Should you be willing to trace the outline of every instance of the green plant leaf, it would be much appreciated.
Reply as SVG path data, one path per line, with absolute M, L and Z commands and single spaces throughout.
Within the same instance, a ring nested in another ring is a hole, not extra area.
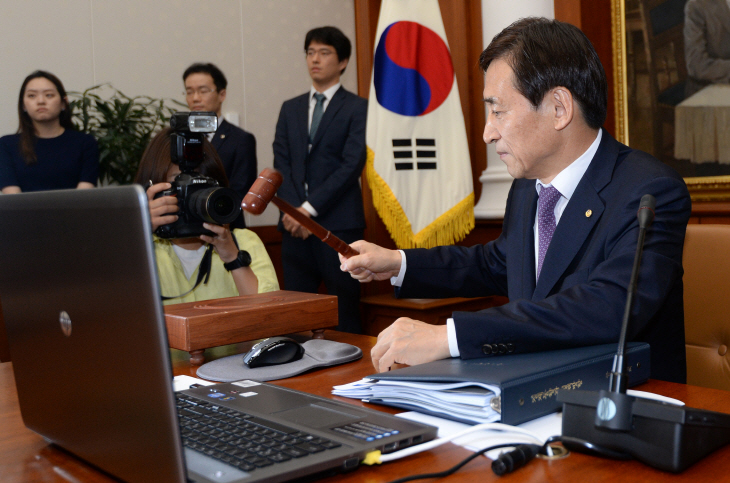
M 91 134 L 96 138 L 99 147 L 100 161 L 100 179 L 103 184 L 132 184 L 142 155 L 152 136 L 168 123 L 172 114 L 179 110 L 188 110 L 186 105 L 171 99 L 158 99 L 147 96 L 129 97 L 109 84 L 99 84 L 80 92 L 69 92 L 73 123 L 79 131 Z

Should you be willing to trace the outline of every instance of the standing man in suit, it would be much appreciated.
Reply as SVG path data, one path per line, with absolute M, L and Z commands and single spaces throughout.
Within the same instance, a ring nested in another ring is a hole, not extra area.
M 345 242 L 350 243 L 362 238 L 365 225 L 362 196 L 359 180 L 366 158 L 365 130 L 366 126 L 367 100 L 345 90 L 340 83 L 340 77 L 346 69 L 351 51 L 350 40 L 336 27 L 320 27 L 307 32 L 304 45 L 307 66 L 313 83 L 309 92 L 284 102 L 277 122 L 274 144 L 274 166 L 283 175 L 283 182 L 277 194 L 306 216 L 312 218 Z M 289 215 L 282 215 L 278 228 L 283 233 L 282 254 L 285 289 L 316 293 L 321 282 L 326 285 L 328 293 L 338 296 L 339 330 L 354 333 L 361 333 L 359 309 L 360 285 L 340 269 L 337 253 L 318 239 Z
M 392 279 L 401 297 L 473 297 L 491 294 L 508 295 L 508 304 L 474 313 L 456 312 L 446 326 L 436 326 L 402 317 L 381 333 L 371 354 L 376 370 L 387 371 L 394 363 L 417 364 L 448 357 L 471 358 L 618 342 L 639 229 L 636 215 L 642 195 L 651 194 L 656 198 L 655 220 L 647 234 L 627 339 L 651 344 L 651 377 L 676 382 L 686 381 L 682 278 L 682 248 L 691 205 L 686 185 L 676 172 L 649 155 L 620 144 L 602 129 L 607 110 L 607 84 L 604 70 L 593 47 L 583 33 L 573 25 L 541 18 L 528 18 L 517 21 L 497 35 L 479 59 L 485 75 L 484 99 L 488 111 L 483 140 L 493 144 L 514 180 L 508 197 L 502 233 L 496 241 L 470 248 L 453 246 L 399 251 L 389 250 L 361 241 L 352 244 L 361 254 L 342 261 L 342 268 L 361 281 Z
M 190 111 L 204 111 L 215 112 L 218 117 L 218 129 L 209 135 L 209 139 L 218 153 L 224 167 L 231 188 L 243 198 L 257 177 L 256 139 L 253 135 L 226 121 L 222 116 L 222 104 L 226 96 L 227 81 L 221 70 L 211 63 L 195 63 L 186 69 L 183 75 L 186 99 Z M 231 228 L 244 228 L 245 224 L 242 212 L 239 217 L 230 224 Z

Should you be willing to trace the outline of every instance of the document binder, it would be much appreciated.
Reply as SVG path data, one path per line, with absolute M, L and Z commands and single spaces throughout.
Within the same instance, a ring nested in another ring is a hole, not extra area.
M 562 403 L 557 400 L 558 393 L 577 389 L 595 391 L 605 388 L 618 344 L 600 345 L 542 352 L 463 360 L 458 358 L 446 359 L 372 375 L 368 379 L 395 381 L 424 382 L 473 382 L 498 386 L 501 392 L 489 405 L 501 413 L 501 423 L 516 425 L 562 409 Z M 627 344 L 626 353 L 630 387 L 648 381 L 650 374 L 650 348 L 648 343 L 635 342 Z M 369 402 L 383 404 L 435 415 L 471 424 L 475 422 L 465 420 L 448 413 L 435 413 L 402 403 L 396 404 L 370 398 Z

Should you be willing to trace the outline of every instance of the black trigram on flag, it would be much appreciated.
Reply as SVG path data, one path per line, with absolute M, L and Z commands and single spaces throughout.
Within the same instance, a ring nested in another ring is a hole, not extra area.
M 414 170 L 414 160 L 417 169 L 437 169 L 436 154 L 436 146 L 435 139 L 415 139 L 416 150 L 413 150 L 413 144 L 411 139 L 393 139 L 392 143 L 396 170 Z

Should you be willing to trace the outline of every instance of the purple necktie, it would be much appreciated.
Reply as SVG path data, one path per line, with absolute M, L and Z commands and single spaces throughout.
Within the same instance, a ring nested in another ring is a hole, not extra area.
M 545 256 L 556 227 L 556 220 L 554 210 L 557 203 L 561 196 L 560 192 L 552 186 L 543 187 L 539 195 L 538 206 L 538 228 L 539 242 L 537 272 L 537 280 L 539 277 Z

